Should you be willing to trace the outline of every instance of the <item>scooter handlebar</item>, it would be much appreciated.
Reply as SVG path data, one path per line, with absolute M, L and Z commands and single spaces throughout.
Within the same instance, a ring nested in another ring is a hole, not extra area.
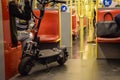
M 53 0 L 53 2 L 58 3 L 64 3 L 65 5 L 66 1 L 62 1 L 58 0 L 60 1 L 56 0 Z
M 66 3 L 66 1 L 60 0 L 36 0 L 40 3 L 43 4 L 47 4 L 51 2 L 58 3 Z

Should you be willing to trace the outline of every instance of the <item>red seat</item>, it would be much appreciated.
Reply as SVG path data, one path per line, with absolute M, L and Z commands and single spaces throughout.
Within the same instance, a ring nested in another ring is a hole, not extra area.
M 41 23 L 40 30 L 39 28 L 38 36 L 40 36 L 40 41 L 43 42 L 47 43 L 58 42 L 60 40 L 59 29 L 59 14 L 57 10 L 47 10 L 46 9 L 45 14 Z M 34 10 L 35 14 L 38 15 L 39 15 L 39 10 Z
M 98 16 L 97 20 L 98 18 L 97 22 L 103 21 L 103 17 L 106 12 L 111 12 L 114 18 L 117 14 L 120 14 L 120 9 L 112 9 L 110 10 L 98 10 Z M 105 38 L 97 37 L 96 40 L 97 42 L 101 42 L 112 43 L 116 43 L 120 42 L 120 37 L 114 38 Z M 105 20 L 109 21 L 108 20 L 110 21 L 112 18 L 111 19 L 110 15 L 107 15 L 105 18 Z
M 76 15 L 72 15 L 72 29 L 73 35 L 77 36 L 78 34 L 78 32 L 76 24 Z
M 96 38 L 97 43 L 98 42 L 102 42 L 111 43 L 116 43 L 120 42 L 120 37 L 114 38 L 101 38 L 100 37 Z
M 40 35 L 40 41 L 43 42 L 47 42 L 45 43 L 49 42 L 48 43 L 54 42 L 58 42 L 60 40 L 59 35 Z
M 110 9 L 106 10 L 98 10 L 98 15 L 97 22 L 102 21 L 103 21 L 103 17 L 106 12 L 111 12 L 111 13 L 113 16 L 114 17 L 118 14 L 120 14 L 120 9 L 114 9 L 108 10 Z M 110 15 L 106 15 L 105 20 L 111 20 L 111 19 Z

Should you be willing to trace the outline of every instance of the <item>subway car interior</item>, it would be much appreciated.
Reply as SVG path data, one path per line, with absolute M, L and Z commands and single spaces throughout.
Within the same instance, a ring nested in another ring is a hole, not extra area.
M 0 80 L 120 80 L 120 21 L 120 0 L 0 0 L 0 58 Z M 21 35 L 25 38 L 21 40 L 19 39 Z M 29 40 L 26 39 L 29 38 Z

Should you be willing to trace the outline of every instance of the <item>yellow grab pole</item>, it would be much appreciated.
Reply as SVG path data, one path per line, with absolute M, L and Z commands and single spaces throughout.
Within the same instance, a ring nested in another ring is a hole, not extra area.
M 98 8 L 99 4 L 99 0 L 96 0 L 96 21 L 97 23 L 98 15 L 98 10 L 99 6 Z M 96 51 L 97 55 L 96 53 L 96 59 L 98 55 L 98 44 L 96 40 Z
M 118 0 L 118 4 L 120 5 L 120 0 Z
M 69 6 L 69 0 L 66 0 L 66 5 Z
M 82 54 L 81 55 L 83 55 L 84 49 L 84 26 L 83 22 L 84 16 L 84 1 L 82 0 L 78 0 L 78 15 L 80 19 L 80 51 Z M 81 56 L 81 57 L 82 57 L 83 56 Z
M 70 24 L 71 22 L 70 26 L 71 30 L 70 34 L 72 35 L 72 4 L 72 0 L 70 0 Z M 70 44 L 72 48 L 72 36 L 71 37 L 71 43 Z
M 100 1 L 96 0 L 96 6 L 95 4 L 96 9 L 95 7 L 96 11 L 96 23 L 97 21 L 98 17 L 97 19 L 98 13 L 98 6 L 99 2 Z
M 94 14 L 94 4 L 93 0 L 91 0 L 89 3 L 90 9 L 88 18 L 89 22 L 89 26 L 88 35 L 88 42 L 90 42 L 94 41 L 94 28 L 93 24 Z
M 89 26 L 88 22 L 88 18 L 89 14 L 88 16 L 89 12 L 89 3 L 88 2 L 90 1 L 86 0 L 85 1 L 85 11 L 86 9 L 85 13 L 86 25 L 85 29 L 86 27 L 86 40 L 88 37 L 88 33 L 89 27 L 87 26 Z
M 58 8 L 59 16 L 59 28 L 60 32 L 59 30 L 60 39 L 60 43 L 59 41 L 60 48 L 62 46 L 61 35 L 61 4 L 60 3 L 58 4 L 59 10 Z

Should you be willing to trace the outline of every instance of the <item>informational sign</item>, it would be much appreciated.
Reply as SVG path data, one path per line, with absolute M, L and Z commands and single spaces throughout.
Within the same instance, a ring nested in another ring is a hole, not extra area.
M 66 5 L 62 5 L 61 8 L 61 9 L 62 12 L 66 12 L 67 10 L 67 6 Z
M 103 4 L 105 7 L 109 7 L 112 3 L 112 0 L 103 0 Z

